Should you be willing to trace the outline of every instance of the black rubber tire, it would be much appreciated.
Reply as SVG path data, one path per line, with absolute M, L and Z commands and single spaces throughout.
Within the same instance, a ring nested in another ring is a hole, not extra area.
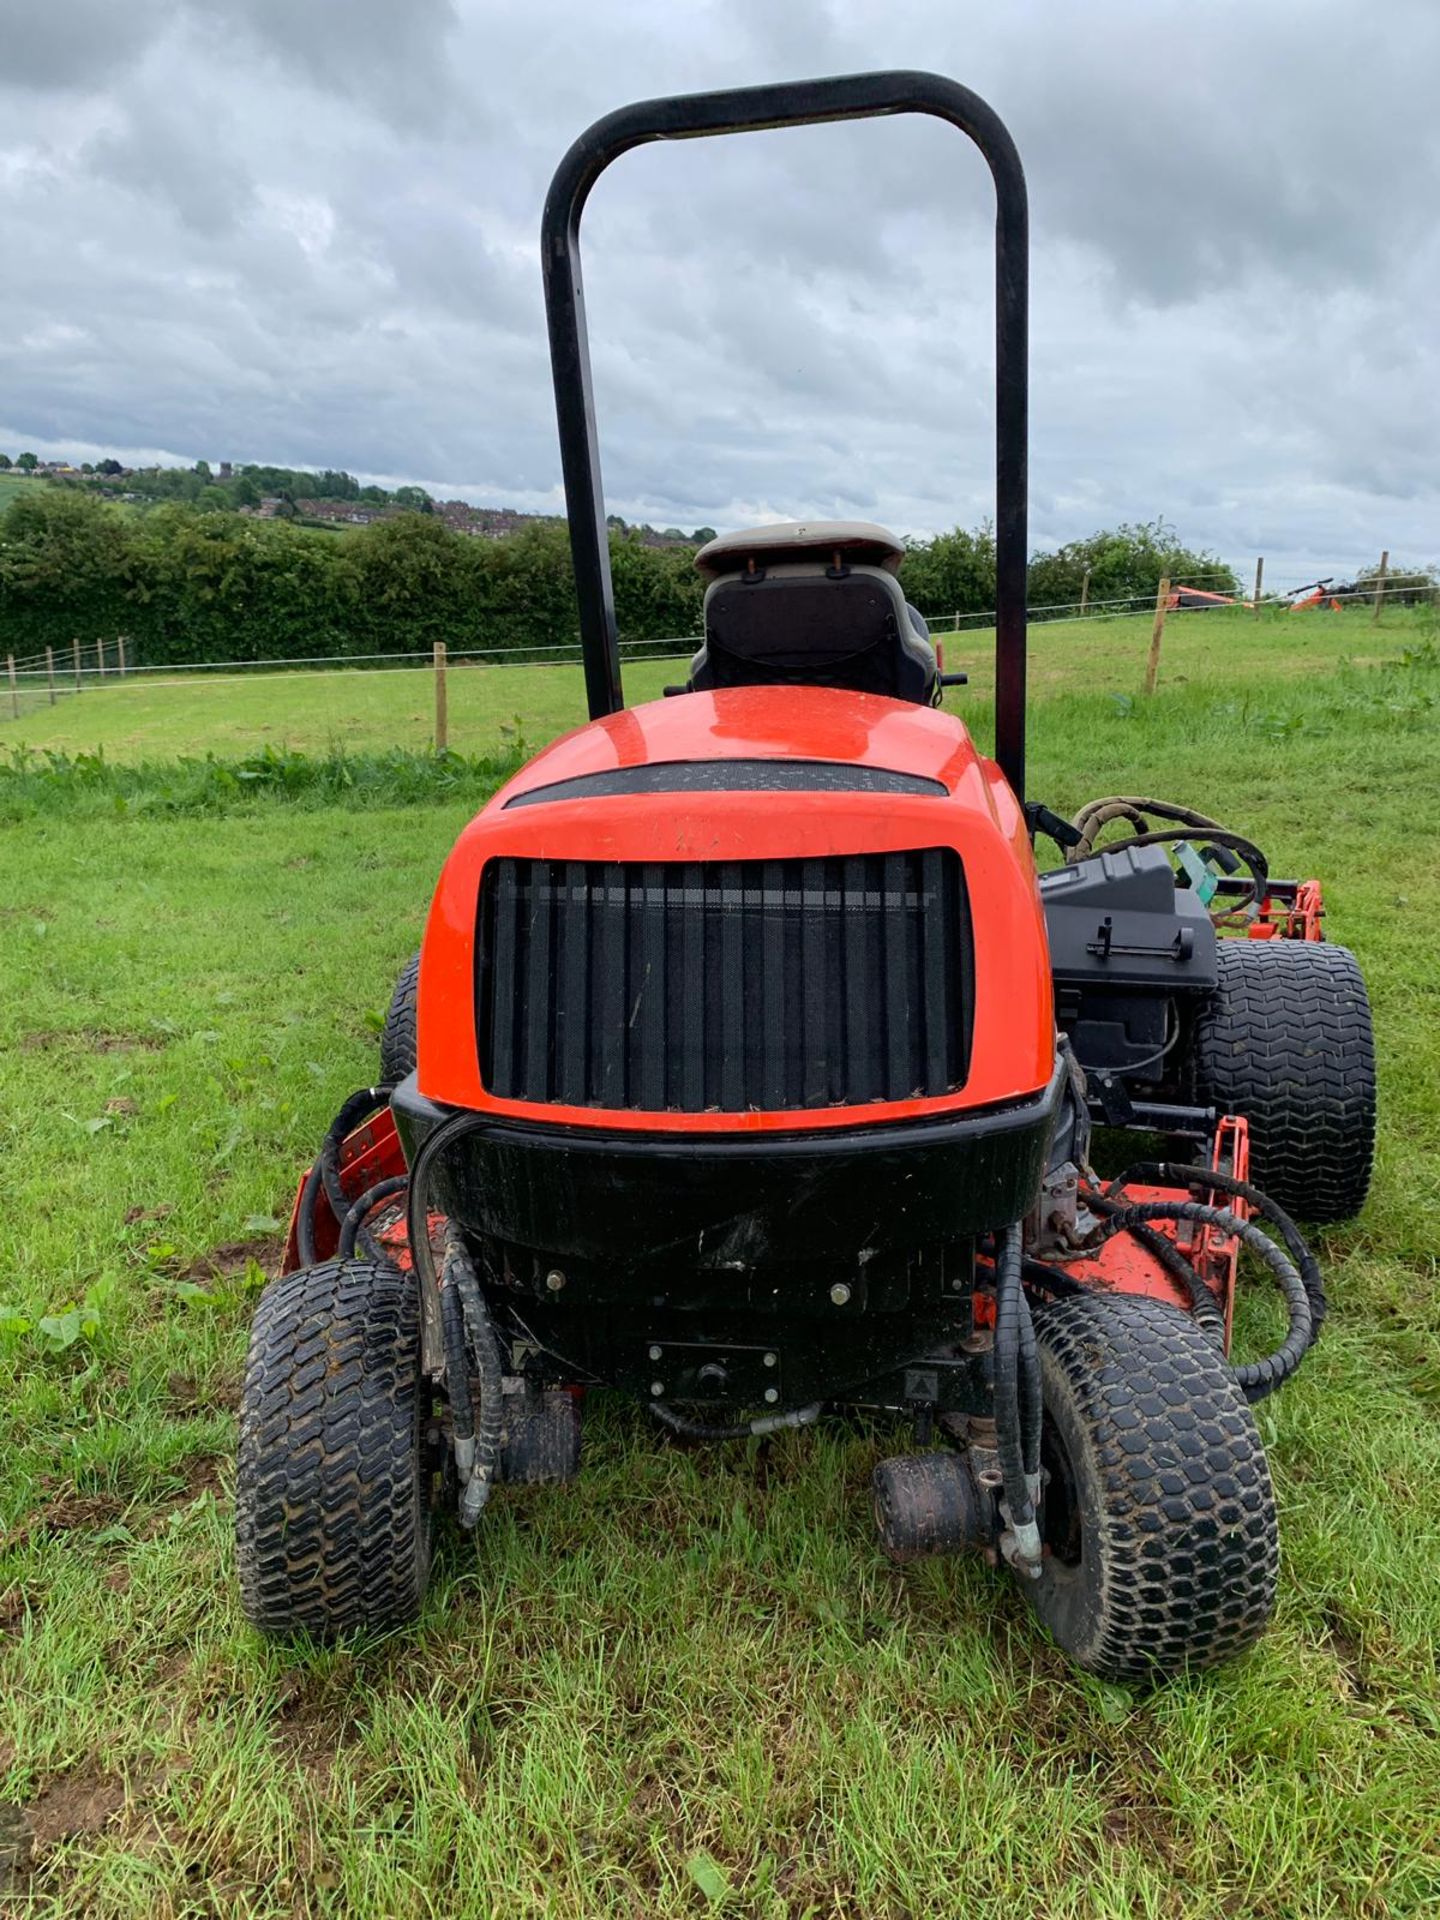
M 388 1263 L 354 1260 L 326 1262 L 285 1275 L 266 1288 L 255 1314 L 240 1405 L 236 1506 L 237 1563 L 244 1612 L 257 1629 L 284 1637 L 304 1631 L 320 1640 L 407 1624 L 419 1615 L 429 1575 L 433 1519 L 431 1466 L 426 1456 L 424 1426 L 429 1401 L 420 1370 L 420 1341 L 415 1281 Z
M 381 1081 L 394 1086 L 415 1071 L 418 1057 L 417 1024 L 417 1003 L 420 956 L 417 952 L 401 971 L 394 989 L 380 1038 Z
M 1371 1013 L 1360 968 L 1350 950 L 1330 944 L 1279 940 L 1260 942 L 1236 939 L 1219 942 L 1219 985 L 1196 1021 L 1189 1057 L 1190 1095 L 1199 1103 L 1242 1116 L 1250 1123 L 1251 1181 L 1289 1212 L 1314 1223 L 1345 1220 L 1359 1211 L 1367 1195 L 1373 1163 L 1376 1117 L 1376 1068 Z
M 1151 1683 L 1227 1660 L 1261 1637 L 1272 1611 L 1278 1566 L 1278 1530 L 1270 1473 L 1253 1415 L 1223 1356 L 1187 1313 L 1162 1303 L 1137 1297 L 1084 1295 L 1056 1302 L 1036 1313 L 1045 1411 L 1041 1528 L 1047 1551 L 1041 1577 L 1021 1580 L 1027 1599 L 1058 1645 L 1080 1666 L 1114 1683 Z

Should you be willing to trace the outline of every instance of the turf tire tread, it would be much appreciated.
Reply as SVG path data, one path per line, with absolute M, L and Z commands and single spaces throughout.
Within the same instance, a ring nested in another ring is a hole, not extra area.
M 387 1085 L 396 1085 L 416 1070 L 418 1058 L 418 980 L 420 956 L 417 952 L 406 964 L 398 977 L 387 1012 L 380 1039 L 381 1080 Z
M 430 1504 L 422 1462 L 418 1308 L 413 1279 L 386 1262 L 331 1261 L 285 1275 L 267 1287 L 255 1314 L 241 1399 L 236 1499 L 237 1558 L 243 1609 L 254 1626 L 277 1636 L 308 1632 L 319 1640 L 407 1623 L 419 1615 L 430 1559 Z
M 1159 1301 L 1093 1294 L 1059 1300 L 1036 1314 L 1047 1420 L 1057 1424 L 1070 1456 L 1083 1518 L 1081 1563 L 1070 1568 L 1048 1558 L 1040 1581 L 1023 1583 L 1035 1610 L 1064 1650 L 1083 1667 L 1115 1683 L 1145 1683 L 1227 1661 L 1261 1637 L 1273 1609 L 1278 1567 L 1278 1529 L 1271 1478 L 1253 1414 L 1222 1355 L 1188 1315 Z
M 1327 943 L 1223 940 L 1218 944 L 1219 984 L 1196 1024 L 1190 1056 L 1190 1094 L 1200 1103 L 1243 1116 L 1250 1126 L 1251 1180 L 1293 1215 L 1319 1224 L 1347 1219 L 1359 1211 L 1368 1193 L 1373 1163 L 1376 1116 L 1376 1065 L 1370 1008 L 1359 966 L 1349 949 Z

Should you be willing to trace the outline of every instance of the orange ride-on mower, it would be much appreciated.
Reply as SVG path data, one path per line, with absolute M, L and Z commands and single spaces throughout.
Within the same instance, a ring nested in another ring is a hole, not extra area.
M 1325 1314 L 1321 1275 L 1291 1216 L 1333 1221 L 1358 1209 L 1368 1188 L 1374 1117 L 1373 1051 L 1365 991 L 1351 954 L 1323 941 L 1319 886 L 1275 881 L 1258 847 L 1201 815 L 1134 795 L 1095 803 L 1069 823 L 1025 796 L 1027 231 L 1024 177 L 1010 136 L 986 103 L 948 79 L 900 71 L 646 102 L 597 122 L 561 162 L 543 214 L 545 288 L 591 722 L 540 753 L 466 828 L 442 870 L 419 956 L 402 975 L 383 1037 L 381 1082 L 347 1101 L 301 1187 L 285 1266 L 257 1309 L 242 1402 L 237 1499 L 238 1565 L 246 1613 L 264 1631 L 328 1637 L 407 1622 L 422 1606 L 437 1515 L 474 1527 L 498 1484 L 569 1480 L 579 1469 L 586 1392 L 619 1388 L 663 1431 L 710 1443 L 808 1426 L 832 1409 L 869 1408 L 908 1440 L 873 1476 L 879 1545 L 895 1561 L 970 1548 L 1007 1572 L 1063 1650 L 1095 1673 L 1137 1681 L 1224 1659 L 1257 1639 L 1272 1607 L 1277 1567 L 1276 1503 L 1251 1406 L 1295 1371 Z M 641 142 L 908 111 L 940 116 L 980 146 L 997 189 L 997 752 L 989 760 L 939 701 L 946 678 L 897 578 L 901 545 L 871 524 L 781 524 L 717 539 L 701 550 L 705 635 L 683 685 L 637 709 L 623 706 L 580 281 L 579 216 L 603 167 Z M 1277 1352 L 1241 1363 L 1229 1351 L 1240 1256 L 1279 1288 L 1289 1325 Z M 1091 1161 L 1093 1127 L 1143 1135 L 1149 1156 L 1105 1179 Z M 1064 865 L 1037 878 L 1031 842 L 1042 831 L 1064 848 Z

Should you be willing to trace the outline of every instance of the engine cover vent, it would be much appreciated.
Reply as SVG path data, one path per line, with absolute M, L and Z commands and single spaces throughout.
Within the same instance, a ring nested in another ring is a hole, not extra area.
M 481 891 L 476 990 L 480 1074 L 492 1096 L 538 1104 L 685 1113 L 801 1110 L 944 1095 L 964 1085 L 974 992 L 971 927 L 961 862 L 950 848 L 888 854 L 714 863 L 602 863 L 498 858 L 486 864 Z

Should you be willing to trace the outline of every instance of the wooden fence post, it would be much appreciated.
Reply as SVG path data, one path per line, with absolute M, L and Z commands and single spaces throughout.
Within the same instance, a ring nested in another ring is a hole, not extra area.
M 1262 556 L 1257 558 L 1253 598 L 1253 612 L 1258 617 L 1260 609 L 1263 581 L 1264 560 Z
M 1147 695 L 1153 695 L 1156 685 L 1168 601 L 1170 593 L 1170 582 L 1168 577 L 1163 577 L 1159 583 L 1145 681 L 1145 691 Z
M 435 712 L 434 743 L 437 753 L 448 750 L 448 716 L 446 674 L 446 643 L 435 641 L 433 652 L 435 691 Z
M 75 688 L 77 694 L 82 691 L 82 677 L 81 648 L 78 636 L 72 640 Z
M 49 703 L 53 706 L 56 702 L 55 669 L 53 646 L 47 645 L 46 649 L 47 673 L 49 697 Z
M 1378 624 L 1380 620 L 1388 570 L 1389 552 L 1386 550 L 1382 552 L 1378 573 L 1372 613 L 1372 624 Z
M 122 634 L 117 637 L 119 675 L 124 678 L 126 672 L 126 651 L 125 636 Z
M 103 647 L 103 639 L 97 639 L 96 645 L 97 657 L 97 675 L 102 681 L 106 671 Z
M 1088 564 L 1084 569 L 1080 601 L 1080 617 L 1084 617 L 1087 607 L 1091 576 L 1091 569 Z
M 13 652 L 7 656 L 8 664 L 8 675 L 13 719 L 19 720 L 20 713 L 18 687 L 15 660 Z

